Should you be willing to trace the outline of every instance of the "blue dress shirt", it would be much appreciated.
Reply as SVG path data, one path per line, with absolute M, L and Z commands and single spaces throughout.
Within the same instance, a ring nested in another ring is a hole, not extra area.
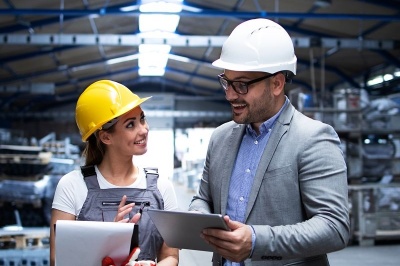
M 276 121 L 284 107 L 288 104 L 289 100 L 286 97 L 286 102 L 277 114 L 261 124 L 259 136 L 254 129 L 249 125 L 246 126 L 246 130 L 241 143 L 236 160 L 230 181 L 226 213 L 231 218 L 229 219 L 243 223 L 245 222 L 245 215 L 254 177 L 263 152 L 264 151 L 270 136 L 270 133 Z M 243 263 L 237 263 L 226 260 L 223 266 L 240 266 L 245 264 Z M 254 231 L 253 230 L 252 245 L 252 250 L 254 249 L 255 237 Z

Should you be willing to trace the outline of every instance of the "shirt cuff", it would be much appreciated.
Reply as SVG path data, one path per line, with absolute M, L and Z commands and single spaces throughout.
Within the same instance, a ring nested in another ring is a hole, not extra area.
M 251 252 L 249 256 L 249 258 L 251 258 L 253 254 L 254 248 L 255 248 L 256 236 L 255 231 L 252 225 L 249 225 L 250 229 L 251 227 L 252 235 L 252 247 Z

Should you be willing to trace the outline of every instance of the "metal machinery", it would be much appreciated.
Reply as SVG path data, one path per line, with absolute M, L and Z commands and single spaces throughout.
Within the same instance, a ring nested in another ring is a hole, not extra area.
M 346 160 L 348 169 L 349 201 L 351 216 L 352 241 L 362 245 L 372 245 L 378 240 L 400 239 L 400 104 L 391 98 L 368 99 L 363 97 L 363 91 L 356 89 L 340 89 L 333 94 L 333 108 L 303 108 L 303 113 L 329 124 L 333 126 L 341 139 L 342 147 Z
M 39 140 L 23 138 L 7 130 L 0 130 L 0 228 L 0 265 L 49 265 L 48 257 L 49 229 L 51 206 L 56 186 L 60 178 L 65 174 L 79 166 L 80 152 L 78 146 L 71 144 L 68 138 L 61 140 L 56 140 L 56 135 L 51 133 Z

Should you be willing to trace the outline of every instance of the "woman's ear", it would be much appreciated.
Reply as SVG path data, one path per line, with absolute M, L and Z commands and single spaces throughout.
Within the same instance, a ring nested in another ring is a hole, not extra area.
M 107 145 L 108 144 L 112 143 L 111 142 L 110 134 L 107 132 L 103 130 L 100 130 L 98 133 L 98 137 L 100 141 Z

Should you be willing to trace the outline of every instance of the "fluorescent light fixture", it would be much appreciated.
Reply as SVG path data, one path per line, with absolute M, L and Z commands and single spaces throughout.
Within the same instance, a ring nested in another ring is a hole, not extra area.
M 156 31 L 140 32 L 136 35 L 139 37 L 144 38 L 148 38 L 169 39 L 177 37 L 179 37 L 179 35 L 175 33 L 171 32 L 168 32 L 157 30 Z
M 130 55 L 117 58 L 107 60 L 106 63 L 107 64 L 114 64 L 128 61 L 135 60 L 139 58 L 139 54 L 132 54 L 134 55 Z
M 367 85 L 369 86 L 373 86 L 384 82 L 387 81 L 393 80 L 394 78 L 400 76 L 400 73 L 398 71 L 391 74 L 386 74 L 377 76 L 367 81 Z
M 332 1 L 330 0 L 315 0 L 314 3 L 315 6 L 320 7 L 327 7 L 331 5 L 332 3 Z
M 139 45 L 139 53 L 162 53 L 167 54 L 170 52 L 171 48 L 171 46 L 170 45 L 160 44 L 143 44 Z
M 203 11 L 202 9 L 189 6 L 185 5 L 182 5 L 182 10 L 189 11 L 189 12 L 198 13 Z
M 128 12 L 132 11 L 137 10 L 139 9 L 139 5 L 129 5 L 131 6 L 127 6 L 120 8 L 120 11 L 124 12 Z
M 378 76 L 374 78 L 368 81 L 367 80 L 367 85 L 370 86 L 372 86 L 383 82 L 384 81 L 382 76 Z
M 154 44 L 143 44 L 139 46 L 139 55 L 138 60 L 139 70 L 138 72 L 140 76 L 163 76 L 165 73 L 165 68 L 167 64 L 171 47 L 170 45 Z M 175 36 L 174 33 L 179 23 L 180 17 L 179 15 L 171 14 L 141 14 L 139 17 L 139 32 L 147 37 L 162 38 Z M 145 13 L 147 12 L 178 13 L 182 11 L 182 6 L 183 0 L 166 0 L 162 1 L 152 0 L 142 0 L 138 2 L 140 4 L 139 8 L 140 12 Z
M 85 64 L 87 65 L 82 65 L 70 68 L 72 69 L 69 69 L 73 72 L 75 72 L 85 70 L 92 68 L 93 68 L 93 64 Z
M 160 8 L 157 6 L 153 8 L 156 10 L 148 11 L 140 11 L 143 12 L 169 12 L 165 10 L 169 10 L 172 13 L 177 13 L 182 11 L 182 10 L 195 13 L 198 13 L 203 11 L 203 9 L 190 6 L 182 4 L 183 1 L 169 1 L 168 5 L 164 4 L 162 5 L 167 9 L 159 10 Z M 125 12 L 129 12 L 137 10 L 139 10 L 140 5 L 131 5 L 120 8 L 120 11 Z M 153 6 L 157 4 L 153 2 L 152 4 L 144 7 L 143 8 L 144 10 L 149 9 Z M 165 4 L 165 1 L 154 1 L 157 2 L 164 2 Z
M 150 14 L 143 14 L 139 15 L 139 28 L 140 32 L 157 31 L 175 32 L 176 29 L 178 25 L 180 19 L 180 15 L 170 15 Z
M 140 68 L 143 67 L 160 67 L 164 68 L 166 66 L 168 59 L 168 54 L 147 53 L 146 53 L 142 54 L 139 54 L 139 59 L 138 64 Z
M 144 68 L 139 68 L 138 73 L 141 76 L 163 76 L 165 73 L 165 68 L 149 67 L 142 67 Z
M 394 78 L 392 74 L 386 74 L 383 76 L 383 80 L 386 81 L 392 80 Z
M 138 61 L 139 69 L 139 76 L 162 76 L 165 72 L 165 68 L 167 64 L 169 53 L 171 49 L 171 45 L 147 44 L 139 45 L 139 57 Z
M 394 73 L 395 78 L 396 77 L 400 77 L 400 71 L 398 70 L 397 69 Z
M 140 12 L 163 12 L 174 13 L 178 13 L 182 11 L 182 4 L 183 0 L 165 1 L 144 0 L 142 0 L 139 8 Z

